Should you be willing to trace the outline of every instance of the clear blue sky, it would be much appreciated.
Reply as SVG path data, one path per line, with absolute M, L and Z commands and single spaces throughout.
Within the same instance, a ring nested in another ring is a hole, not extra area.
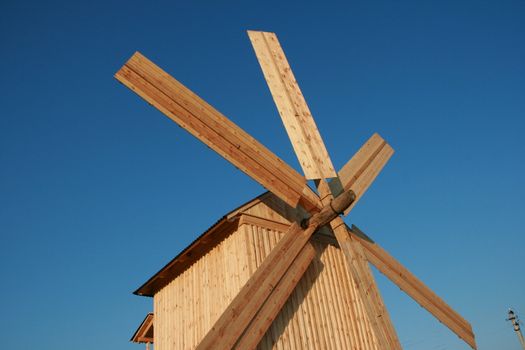
M 3 0 L 0 4 L 0 273 L 2 277 L 0 331 L 3 347 L 11 349 L 141 349 L 127 340 L 143 317 L 152 308 L 151 299 L 131 295 L 133 291 L 223 214 L 260 193 L 263 189 L 117 82 L 112 76 L 137 49 L 184 83 L 300 171 L 245 32 L 248 28 L 277 32 L 337 169 L 342 166 L 372 133 L 378 131 L 397 152 L 347 221 L 362 228 L 472 323 L 480 349 L 519 349 L 518 340 L 505 320 L 507 308 L 512 305 L 525 318 L 524 236 L 525 200 L 525 1 L 364 1 L 289 3 L 265 1 L 207 2 L 69 1 L 55 2 Z M 405 349 L 468 349 L 460 340 L 386 279 L 378 275 L 380 287 Z

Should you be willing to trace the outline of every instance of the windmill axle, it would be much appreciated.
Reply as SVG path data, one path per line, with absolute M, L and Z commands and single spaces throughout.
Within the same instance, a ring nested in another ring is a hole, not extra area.
M 304 219 L 301 223 L 301 227 L 305 229 L 312 226 L 320 227 L 328 223 L 346 210 L 356 199 L 356 195 L 354 191 L 348 190 L 331 201 L 329 205 L 325 206 L 321 211 L 313 215 L 312 217 Z

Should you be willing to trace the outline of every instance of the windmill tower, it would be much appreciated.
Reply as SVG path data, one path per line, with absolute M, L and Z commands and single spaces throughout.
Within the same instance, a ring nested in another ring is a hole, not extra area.
M 341 217 L 348 214 L 367 190 L 393 153 L 392 147 L 375 133 L 340 170 L 336 172 L 311 114 L 275 34 L 250 31 L 249 36 L 278 110 L 305 175 L 301 175 L 239 127 L 194 93 L 138 52 L 134 54 L 115 75 L 118 80 L 234 165 L 270 191 L 226 215 L 135 292 L 139 295 L 154 297 L 153 331 L 156 349 L 203 349 L 298 348 L 401 349 L 400 344 L 370 270 L 369 263 L 373 265 L 474 349 L 476 345 L 471 325 L 374 241 L 354 226 L 349 228 Z M 309 187 L 306 180 L 315 180 L 316 190 Z

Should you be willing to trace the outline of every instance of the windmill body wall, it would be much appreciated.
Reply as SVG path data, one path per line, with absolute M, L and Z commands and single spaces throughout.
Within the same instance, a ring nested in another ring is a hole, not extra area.
M 255 271 L 283 235 L 289 222 L 272 208 L 274 204 L 260 202 L 253 206 L 242 209 L 237 229 L 154 296 L 155 350 L 193 349 L 206 334 L 244 284 Z M 342 252 L 334 245 L 314 239 L 313 243 L 317 254 L 301 280 L 259 345 L 259 349 L 378 349 L 369 324 L 350 278 Z M 297 213 L 290 212 L 291 217 Z
M 248 266 L 246 242 L 236 231 L 226 238 L 205 255 L 198 260 L 189 268 L 154 295 L 154 338 L 156 350 L 181 349 L 193 349 L 209 330 L 250 276 Z

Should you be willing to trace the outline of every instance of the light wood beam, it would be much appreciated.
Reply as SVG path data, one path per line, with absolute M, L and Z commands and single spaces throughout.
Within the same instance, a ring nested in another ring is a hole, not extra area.
M 390 158 L 394 152 L 391 146 L 386 143 L 377 133 L 374 133 L 356 153 L 342 168 L 338 173 L 338 177 L 329 182 L 331 193 L 335 196 L 347 190 L 351 189 L 357 194 L 357 201 L 345 211 L 345 216 L 349 212 L 366 191 Z
M 309 209 L 320 208 L 319 201 L 316 195 L 308 186 L 304 177 L 299 174 L 292 168 L 256 140 L 203 100 L 137 51 L 116 74 L 116 78 L 197 138 L 233 164 L 293 207 L 297 205 L 300 200 Z
M 277 37 L 274 33 L 253 31 L 247 31 L 269 88 L 304 173 L 307 179 L 332 178 L 337 176 L 318 129 L 304 98 Z
M 244 350 L 247 349 L 255 349 L 262 338 L 275 319 L 297 285 L 315 256 L 315 248 L 308 242 L 303 248 L 290 267 L 270 295 L 249 325 L 235 345 L 234 349 Z
M 356 153 L 341 169 L 338 173 L 341 182 L 344 188 L 348 189 L 357 179 L 382 149 L 387 142 L 378 134 L 374 133 Z
M 364 250 L 367 260 L 371 263 L 382 273 L 401 289 L 427 310 L 446 326 L 474 349 L 477 348 L 473 331 L 471 325 L 414 275 L 381 247 L 358 229 L 354 225 L 351 230 L 353 238 L 361 244 Z

